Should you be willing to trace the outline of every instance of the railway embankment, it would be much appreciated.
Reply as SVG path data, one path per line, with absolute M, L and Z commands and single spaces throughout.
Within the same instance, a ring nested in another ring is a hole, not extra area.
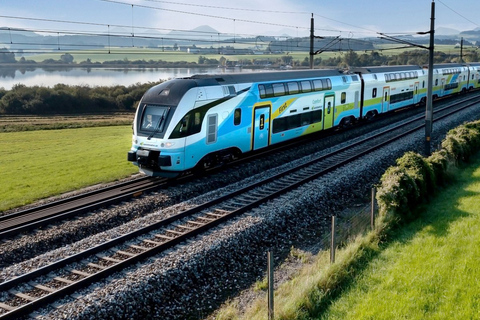
M 414 152 L 408 152 L 396 160 L 396 164 L 388 168 L 382 176 L 378 185 L 376 195 L 379 214 L 374 230 L 359 236 L 336 253 L 336 261 L 332 265 L 328 252 L 321 252 L 294 277 L 277 288 L 275 298 L 275 319 L 297 319 L 302 318 L 343 319 L 381 318 L 386 319 L 398 317 L 413 318 L 440 315 L 453 319 L 463 319 L 478 314 L 478 291 L 467 284 L 480 273 L 475 255 L 476 247 L 475 233 L 480 227 L 478 201 L 479 197 L 471 187 L 478 184 L 478 166 L 471 169 L 467 168 L 470 158 L 479 165 L 480 135 L 480 121 L 476 120 L 450 130 L 441 144 L 441 148 L 425 158 Z M 267 302 L 263 296 L 240 312 L 236 302 L 226 306 L 217 313 L 216 319 L 265 319 L 267 312 Z
M 39 319 L 55 318 L 88 319 L 124 318 L 203 319 L 209 315 L 228 299 L 232 299 L 264 276 L 266 267 L 266 251 L 271 248 L 275 253 L 276 274 L 283 272 L 281 264 L 289 258 L 292 246 L 296 248 L 309 248 L 318 244 L 318 239 L 328 232 L 329 216 L 343 211 L 369 194 L 372 184 L 377 184 L 384 171 L 408 150 L 423 151 L 424 133 L 418 133 L 372 153 L 367 157 L 353 162 L 349 165 L 269 202 L 247 214 L 167 252 L 99 282 L 56 304 L 56 308 L 40 310 L 36 313 Z M 435 124 L 432 146 L 438 145 L 449 130 L 471 119 L 478 119 L 479 106 Z M 353 260 L 352 267 L 370 259 L 369 252 L 374 256 L 376 252 L 360 248 L 351 251 L 350 257 L 357 257 L 356 251 L 363 252 L 364 260 Z M 339 272 L 335 277 L 344 272 L 352 276 L 351 269 L 345 268 L 340 253 L 336 263 L 331 266 Z M 214 194 L 207 194 L 190 201 L 201 203 Z M 109 238 L 109 234 L 101 233 L 85 241 L 93 241 L 97 238 Z M 238 184 L 248 184 L 258 178 L 254 175 Z M 73 250 L 77 244 L 57 250 L 54 254 L 60 254 L 62 250 Z M 46 256 L 39 256 L 34 260 L 44 260 Z M 336 278 L 327 277 L 329 284 Z M 262 175 L 274 173 L 262 171 Z M 233 184 L 229 189 L 237 187 Z M 263 320 L 266 314 L 260 316 Z M 11 267 L 18 269 L 18 265 Z

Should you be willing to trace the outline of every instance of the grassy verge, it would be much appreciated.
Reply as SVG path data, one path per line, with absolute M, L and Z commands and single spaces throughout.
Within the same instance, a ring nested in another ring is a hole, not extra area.
M 480 277 L 480 268 L 478 262 L 480 254 L 480 181 L 480 154 L 471 165 L 455 173 L 457 183 L 442 191 L 421 215 L 418 219 L 397 231 L 393 240 L 376 258 L 371 261 L 365 271 L 339 299 L 334 302 L 319 319 L 477 319 L 480 314 L 480 290 L 477 284 Z
M 45 130 L 21 132 L 9 132 L 0 134 L 0 169 L 2 181 L 0 185 L 0 211 L 31 203 L 39 199 L 99 183 L 113 181 L 130 175 L 139 171 L 126 160 L 126 154 L 130 148 L 131 142 L 131 126 L 111 126 L 107 127 L 82 128 L 63 130 Z
M 279 286 L 275 293 L 275 319 L 476 319 L 480 311 L 480 290 L 476 284 L 480 276 L 478 261 L 480 254 L 480 164 L 480 154 L 476 155 L 470 166 L 455 170 L 456 183 L 438 193 L 426 210 L 422 210 L 419 218 L 408 224 L 389 232 L 389 240 L 385 243 L 385 221 L 378 221 L 376 230 L 358 238 L 344 248 L 338 251 L 335 264 L 330 264 L 328 251 L 319 254 L 313 263 L 306 264 L 293 279 Z M 241 315 L 234 303 L 227 305 L 216 315 L 216 319 L 266 319 L 267 303 L 265 298 L 256 301 Z

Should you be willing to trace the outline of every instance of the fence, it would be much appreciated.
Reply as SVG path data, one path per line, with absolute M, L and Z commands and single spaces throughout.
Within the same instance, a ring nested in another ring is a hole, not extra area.
M 375 222 L 375 217 L 377 209 L 375 199 L 375 188 L 371 188 L 371 201 L 369 205 L 362 206 L 348 210 L 340 217 L 333 215 L 331 217 L 331 225 L 330 234 L 326 233 L 320 240 L 322 248 L 330 248 L 330 262 L 335 263 L 335 252 L 337 247 L 343 247 L 356 236 L 374 228 Z M 268 320 L 274 320 L 274 284 L 273 277 L 274 273 L 273 254 L 272 250 L 267 252 L 267 264 L 268 300 Z

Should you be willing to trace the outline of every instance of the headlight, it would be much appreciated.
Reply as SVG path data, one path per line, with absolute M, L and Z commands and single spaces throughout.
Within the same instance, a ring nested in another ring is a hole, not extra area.
M 165 142 L 167 143 L 162 143 L 161 146 L 163 148 L 169 148 L 173 147 L 175 143 L 173 142 Z

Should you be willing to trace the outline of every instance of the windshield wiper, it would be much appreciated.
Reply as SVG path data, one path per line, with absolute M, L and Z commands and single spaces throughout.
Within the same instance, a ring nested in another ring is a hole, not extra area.
M 150 135 L 147 139 L 147 140 L 151 140 L 152 137 L 157 133 L 158 133 L 159 129 L 160 129 L 162 122 L 163 124 L 164 116 L 165 112 L 164 112 L 161 117 L 156 128 L 155 129 Z

